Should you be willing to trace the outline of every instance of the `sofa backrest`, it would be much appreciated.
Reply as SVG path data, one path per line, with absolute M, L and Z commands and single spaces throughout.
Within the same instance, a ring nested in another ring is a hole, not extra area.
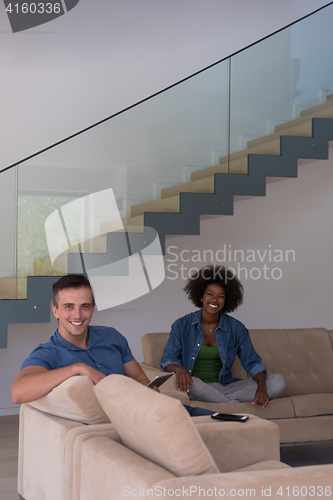
M 167 342 L 169 337 L 169 332 L 160 332 L 158 333 L 150 333 L 144 334 L 141 338 L 142 349 L 143 353 L 144 361 L 147 365 L 159 368 L 162 355 Z
M 333 351 L 333 330 L 328 330 L 328 333 L 330 340 L 332 348 Z
M 305 328 L 303 329 L 264 329 L 248 330 L 256 352 L 262 357 L 263 362 L 267 367 L 269 373 L 280 373 L 286 378 L 286 388 L 281 397 L 314 393 L 322 393 L 333 392 L 333 331 L 328 331 L 323 328 Z M 145 334 L 142 338 L 142 344 L 145 363 L 158 368 L 163 351 L 169 336 L 169 332 Z M 246 378 L 247 374 L 241 365 L 238 356 L 232 368 L 232 376 L 239 378 Z
M 332 345 L 328 331 L 323 328 L 301 328 L 299 329 L 280 329 L 250 330 L 250 335 L 255 349 L 260 355 L 269 373 L 280 373 L 286 378 L 286 388 L 281 396 L 326 393 L 333 392 L 333 354 Z

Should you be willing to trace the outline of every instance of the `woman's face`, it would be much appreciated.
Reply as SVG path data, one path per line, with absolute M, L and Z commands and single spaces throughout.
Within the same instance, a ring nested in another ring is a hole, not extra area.
M 224 289 L 219 285 L 215 283 L 208 285 L 201 299 L 203 305 L 203 309 L 209 314 L 215 315 L 222 310 L 224 306 L 226 297 Z

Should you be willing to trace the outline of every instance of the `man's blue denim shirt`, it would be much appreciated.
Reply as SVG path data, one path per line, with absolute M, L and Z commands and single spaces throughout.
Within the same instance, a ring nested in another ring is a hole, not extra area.
M 106 375 L 114 373 L 119 374 L 125 374 L 123 366 L 126 363 L 134 359 L 127 341 L 123 335 L 112 327 L 94 326 L 89 325 L 89 335 L 87 349 L 82 349 L 67 341 L 56 331 L 47 343 L 41 344 L 36 348 L 22 364 L 21 369 L 30 366 L 41 366 L 51 370 L 78 363 L 84 363 L 100 371 Z
M 237 355 L 239 356 L 242 366 L 252 378 L 258 373 L 263 371 L 267 372 L 266 366 L 262 362 L 261 357 L 255 352 L 247 329 L 241 322 L 234 318 L 222 313 L 220 317 L 220 321 L 215 331 L 216 340 L 221 360 L 223 365 L 219 375 L 219 382 L 224 385 L 240 379 L 231 377 L 231 368 Z M 197 357 L 203 341 L 203 335 L 200 323 L 201 319 L 202 309 L 198 311 L 190 313 L 174 322 L 171 329 L 170 336 L 161 359 L 160 367 L 163 371 L 168 364 L 176 364 L 185 367 L 191 374 Z

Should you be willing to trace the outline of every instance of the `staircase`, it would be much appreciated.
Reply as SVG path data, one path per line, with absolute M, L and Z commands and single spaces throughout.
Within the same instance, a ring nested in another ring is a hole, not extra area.
M 219 164 L 213 167 L 194 172 L 191 177 L 191 182 L 164 189 L 160 200 L 132 207 L 131 217 L 123 221 L 124 227 L 132 232 L 136 232 L 135 226 L 146 226 L 154 228 L 158 232 L 163 252 L 165 252 L 165 240 L 167 235 L 200 235 L 200 215 L 233 215 L 234 196 L 266 196 L 266 177 L 297 177 L 297 158 L 328 159 L 328 142 L 333 139 L 333 94 L 327 97 L 327 102 L 302 112 L 300 118 L 276 127 L 273 134 L 248 142 L 246 150 L 221 158 Z M 52 283 L 57 280 L 58 276 L 35 276 L 27 278 L 27 300 L 0 300 L 0 348 L 7 348 L 7 325 L 13 323 L 37 323 L 50 321 L 50 301 L 52 297 Z M 71 254 L 68 263 L 68 272 L 82 272 L 80 255 Z M 111 253 L 109 234 L 107 240 L 107 253 L 89 254 L 91 265 L 96 261 L 96 268 L 100 259 L 107 261 Z M 102 224 L 101 233 L 112 232 L 112 224 Z M 145 235 L 137 228 L 137 244 L 141 244 Z M 229 159 L 229 174 L 227 172 Z
M 247 143 L 247 149 L 221 158 L 218 165 L 193 172 L 191 176 L 191 182 L 168 188 L 162 190 L 160 200 L 145 203 L 131 207 L 131 217 L 122 221 L 124 226 L 130 228 L 137 226 L 147 226 L 154 227 L 159 234 L 163 251 L 165 251 L 165 236 L 170 235 L 200 234 L 200 215 L 206 214 L 215 215 L 233 215 L 233 197 L 238 195 L 257 196 L 264 196 L 266 189 L 266 177 L 297 177 L 297 158 L 312 158 L 323 159 L 327 158 L 327 152 L 318 153 L 322 150 L 321 140 L 326 141 L 326 150 L 328 140 L 323 129 L 330 126 L 330 121 L 333 117 L 333 94 L 330 94 L 325 103 L 306 110 L 302 112 L 300 118 L 275 127 L 274 133 Z M 112 231 L 112 224 L 102 224 L 102 232 Z

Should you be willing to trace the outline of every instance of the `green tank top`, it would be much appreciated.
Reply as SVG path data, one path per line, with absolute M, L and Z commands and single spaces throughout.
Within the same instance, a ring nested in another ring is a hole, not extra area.
M 217 382 L 220 371 L 222 367 L 222 362 L 219 355 L 218 346 L 208 346 L 202 345 L 199 352 L 192 371 L 192 376 L 200 378 L 204 383 L 210 383 Z

